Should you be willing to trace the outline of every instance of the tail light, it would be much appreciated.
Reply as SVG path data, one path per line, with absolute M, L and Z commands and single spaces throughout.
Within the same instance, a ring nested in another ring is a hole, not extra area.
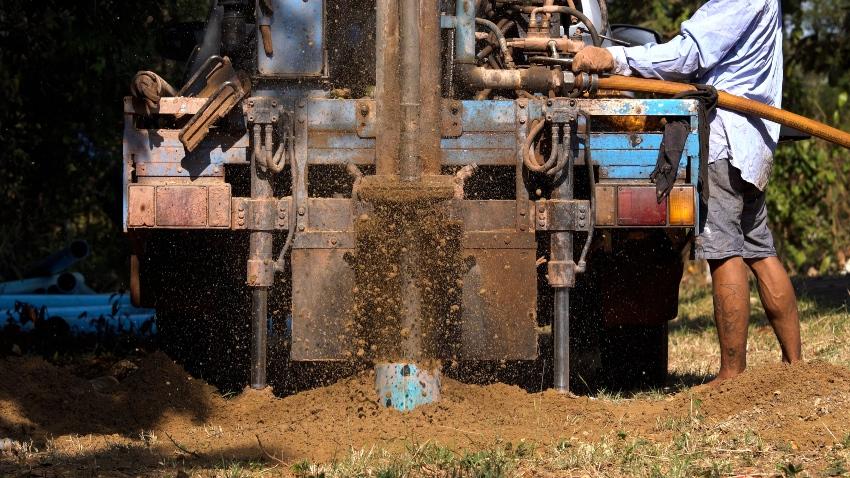
M 657 199 L 655 186 L 621 185 L 605 184 L 597 187 L 596 194 L 596 222 L 598 226 L 645 227 L 662 227 L 669 226 L 686 227 L 695 225 L 695 198 L 694 187 L 689 185 L 678 186 L 674 187 L 669 196 L 659 204 Z
M 694 188 L 689 186 L 687 187 L 674 187 L 669 196 L 669 224 L 672 226 L 693 226 L 695 223 L 695 207 Z

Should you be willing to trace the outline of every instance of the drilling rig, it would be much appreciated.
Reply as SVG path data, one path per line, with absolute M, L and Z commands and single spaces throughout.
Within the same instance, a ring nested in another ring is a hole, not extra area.
M 403 411 L 438 399 L 441 373 L 493 363 L 514 364 L 562 393 L 596 382 L 611 388 L 664 381 L 667 362 L 667 323 L 677 315 L 678 287 L 689 245 L 698 232 L 701 104 L 693 99 L 645 99 L 624 91 L 601 90 L 597 75 L 571 71 L 572 56 L 583 46 L 657 41 L 650 31 L 609 24 L 604 0 L 258 0 L 216 0 L 191 55 L 183 87 L 176 89 L 154 72 L 139 72 L 124 103 L 124 226 L 133 244 L 131 291 L 136 304 L 157 306 L 160 331 L 193 370 L 206 378 L 234 368 L 256 389 L 267 386 L 267 368 L 279 361 L 307 365 L 369 363 L 376 369 L 376 401 Z M 673 167 L 672 186 L 661 195 L 651 176 L 656 167 L 665 123 L 685 122 L 688 135 Z M 285 342 L 286 357 L 269 356 L 270 340 Z M 250 316 L 250 335 L 240 332 Z

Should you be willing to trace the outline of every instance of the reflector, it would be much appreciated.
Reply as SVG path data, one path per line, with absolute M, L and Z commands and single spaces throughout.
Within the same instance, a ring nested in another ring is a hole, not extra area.
M 656 199 L 656 188 L 652 186 L 645 187 L 639 186 L 623 186 L 618 188 L 618 224 L 622 226 L 665 226 L 667 222 L 667 201 L 663 201 L 659 204 Z
M 694 188 L 691 186 L 676 186 L 671 192 L 669 198 L 669 206 L 670 210 L 669 217 L 669 222 L 671 226 L 693 226 L 695 222 L 695 216 L 694 211 L 695 207 L 694 194 Z

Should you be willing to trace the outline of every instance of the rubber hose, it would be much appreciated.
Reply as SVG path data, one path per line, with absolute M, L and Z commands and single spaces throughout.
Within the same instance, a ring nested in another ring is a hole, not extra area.
M 720 91 L 718 99 L 718 106 L 725 109 L 756 116 L 791 127 L 800 131 L 850 149 L 850 134 L 809 118 L 758 102 Z M 694 85 L 658 80 L 618 76 L 599 78 L 599 89 L 605 89 L 630 91 L 671 95 L 695 90 Z

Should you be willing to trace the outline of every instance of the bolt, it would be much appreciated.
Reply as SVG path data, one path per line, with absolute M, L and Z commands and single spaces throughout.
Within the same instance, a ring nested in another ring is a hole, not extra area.
M 525 210 L 521 210 L 519 213 L 520 216 L 524 217 L 526 215 L 526 211 Z
M 277 101 L 275 100 L 273 100 L 271 104 L 272 104 L 272 107 L 277 107 Z
M 362 106 L 361 104 L 360 112 L 362 116 L 367 116 L 369 112 L 369 107 L 367 104 L 363 104 Z
M 336 240 L 338 239 L 333 238 L 333 240 L 332 238 L 330 242 L 331 244 L 332 245 L 336 245 L 338 241 Z
M 550 108 L 553 104 L 553 100 L 549 99 L 548 101 L 547 99 L 547 106 L 550 106 Z
M 245 210 L 245 208 L 244 204 L 240 202 L 239 204 L 238 202 L 237 210 L 241 212 Z
M 305 230 L 305 226 L 304 224 L 300 224 L 298 227 L 299 232 L 300 231 L 304 231 Z
M 306 105 L 306 103 L 303 99 L 298 101 L 297 106 L 300 108 L 304 108 Z
M 277 122 L 278 120 L 278 116 L 273 116 L 272 118 L 272 122 Z
M 518 102 L 519 108 L 524 109 L 526 106 L 526 101 L 524 100 L 522 100 Z
M 298 215 L 303 216 L 305 213 L 306 212 L 304 207 L 302 206 L 303 207 L 299 207 L 297 213 L 298 211 Z
M 249 115 L 248 118 L 249 121 L 254 121 L 254 117 L 253 115 Z
M 570 99 L 569 104 L 571 107 L 575 107 L 577 103 L 576 100 L 571 100 Z
M 249 107 L 253 107 L 254 105 L 254 101 L 252 100 L 253 101 L 249 101 L 248 104 Z
M 552 116 L 553 115 L 549 114 L 546 116 L 546 120 L 551 122 L 552 120 Z
M 524 118 L 520 118 L 519 122 L 521 123 L 519 124 L 524 124 L 526 123 L 526 119 Z
M 458 106 L 455 104 L 454 103 L 451 107 L 451 113 L 454 115 L 458 114 L 459 110 Z
M 286 215 L 286 211 L 281 209 L 281 210 L 278 211 L 278 216 L 280 220 L 285 219 Z
M 507 245 L 511 243 L 511 238 L 509 237 L 505 237 L 504 242 Z

